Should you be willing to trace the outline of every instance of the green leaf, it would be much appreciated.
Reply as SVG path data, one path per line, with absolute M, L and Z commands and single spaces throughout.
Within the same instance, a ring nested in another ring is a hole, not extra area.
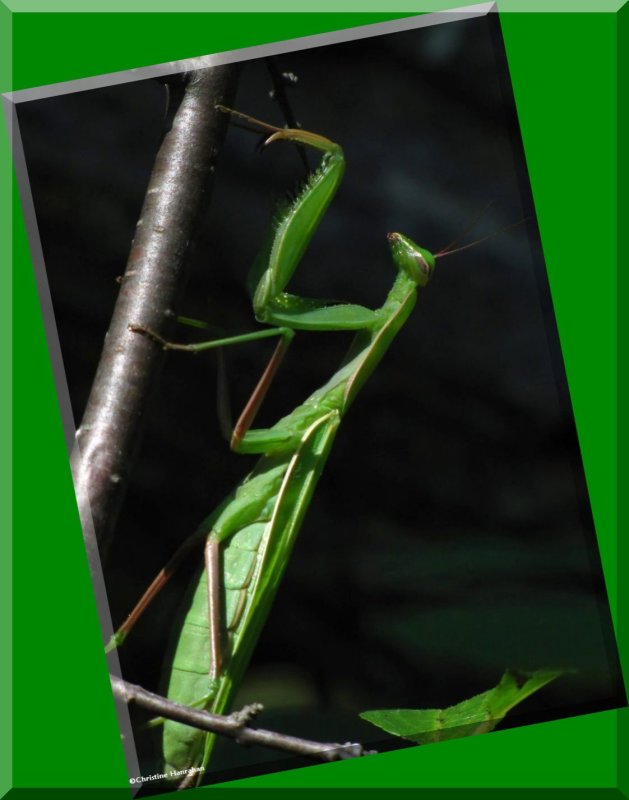
M 358 716 L 391 734 L 422 744 L 479 734 L 491 731 L 513 707 L 561 675 L 561 671 L 548 670 L 525 673 L 507 670 L 497 686 L 485 692 L 446 709 L 397 709 L 366 711 Z

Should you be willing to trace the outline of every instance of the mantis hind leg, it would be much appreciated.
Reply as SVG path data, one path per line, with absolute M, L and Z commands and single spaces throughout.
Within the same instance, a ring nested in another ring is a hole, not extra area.
M 207 540 L 204 554 L 207 577 L 208 605 L 208 619 L 210 660 L 208 677 L 211 685 L 215 684 L 221 672 L 222 660 L 221 621 L 222 612 L 221 601 L 220 541 L 212 534 Z
M 202 536 L 199 532 L 197 535 L 189 537 L 179 548 L 153 580 L 127 618 L 112 636 L 105 649 L 106 654 L 122 645 L 128 635 L 152 602 L 193 549 L 200 545 Z

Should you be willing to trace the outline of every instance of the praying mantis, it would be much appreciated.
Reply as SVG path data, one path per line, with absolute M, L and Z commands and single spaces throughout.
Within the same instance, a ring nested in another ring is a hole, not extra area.
M 278 344 L 256 388 L 233 429 L 230 442 L 232 451 L 261 456 L 253 470 L 213 513 L 209 515 L 161 571 L 108 645 L 108 650 L 120 646 L 147 606 L 192 548 L 203 545 L 204 559 L 186 601 L 187 611 L 168 666 L 168 697 L 173 701 L 219 713 L 225 712 L 244 672 L 275 595 L 296 538 L 343 417 L 411 314 L 419 291 L 429 283 L 438 257 L 455 252 L 451 246 L 434 255 L 397 231 L 387 235 L 390 252 L 397 274 L 382 306 L 373 310 L 360 305 L 304 298 L 285 291 L 341 181 L 345 165 L 342 147 L 323 136 L 300 129 L 279 128 L 230 110 L 270 133 L 264 145 L 285 141 L 299 144 L 322 153 L 321 162 L 293 201 L 277 213 L 270 236 L 253 265 L 249 282 L 255 318 L 269 327 L 251 333 L 194 344 L 175 344 L 136 324 L 129 329 L 152 339 L 158 347 L 192 353 L 277 336 Z M 254 419 L 296 331 L 356 331 L 355 338 L 342 364 L 329 380 L 292 411 L 269 428 L 253 429 Z M 210 762 L 215 736 L 166 719 L 162 739 L 164 772 L 173 776 L 184 789 L 201 775 Z

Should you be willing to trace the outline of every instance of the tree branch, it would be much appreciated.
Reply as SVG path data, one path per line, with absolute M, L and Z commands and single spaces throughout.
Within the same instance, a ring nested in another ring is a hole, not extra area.
M 324 762 L 331 762 L 375 754 L 356 743 L 324 743 L 312 741 L 249 726 L 250 721 L 262 710 L 261 704 L 253 704 L 227 716 L 219 715 L 177 704 L 161 696 L 148 691 L 139 686 L 131 684 L 114 675 L 110 675 L 114 696 L 127 704 L 134 703 L 140 707 L 159 716 L 233 739 L 241 745 L 260 745 L 296 755 L 309 757 Z
M 225 66 L 188 73 L 174 83 L 172 124 L 164 137 L 154 165 L 120 291 L 84 416 L 77 433 L 71 463 L 78 506 L 91 565 L 106 557 L 141 432 L 142 411 L 163 360 L 163 354 L 144 337 L 136 336 L 126 329 L 130 323 L 142 324 L 166 335 L 174 316 L 174 308 L 185 283 L 184 261 L 204 200 L 208 197 L 216 160 L 227 125 L 227 116 L 215 110 L 216 103 L 230 103 L 235 87 L 238 68 Z

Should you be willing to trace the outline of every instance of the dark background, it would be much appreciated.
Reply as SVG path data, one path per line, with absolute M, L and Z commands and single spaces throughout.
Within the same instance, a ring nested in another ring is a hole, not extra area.
M 440 262 L 432 282 L 420 295 L 418 307 L 343 423 L 237 704 L 250 700 L 265 702 L 264 727 L 324 740 L 378 740 L 378 731 L 357 719 L 357 712 L 376 707 L 445 707 L 495 685 L 506 667 L 574 669 L 510 715 L 508 725 L 613 707 L 624 703 L 604 586 L 535 219 Z M 289 97 L 301 125 L 344 145 L 347 175 L 290 288 L 305 295 L 379 306 L 394 277 L 384 234 L 399 229 L 433 251 L 443 248 L 492 200 L 493 204 L 466 240 L 492 233 L 534 213 L 498 28 L 493 16 L 282 56 L 278 64 L 300 78 Z M 155 80 L 21 104 L 19 119 L 75 419 L 80 422 L 159 141 L 166 107 L 165 88 Z M 106 573 L 113 623 L 119 624 L 151 579 L 180 543 L 249 470 L 255 459 L 231 454 L 217 429 L 215 359 L 170 355 L 159 391 L 147 413 L 146 435 Z M 257 136 L 232 127 L 221 157 L 213 199 L 191 253 L 189 289 L 180 313 L 208 319 L 230 334 L 255 328 L 244 282 L 278 199 L 304 177 L 295 148 L 281 143 L 257 154 Z M 344 334 L 300 333 L 258 421 L 270 425 L 331 375 L 350 341 Z M 184 569 L 121 650 L 126 679 L 157 689 L 166 636 L 187 576 Z M 281 125 L 264 61 L 244 63 L 235 107 Z M 232 347 L 227 355 L 235 413 L 241 408 L 273 345 Z M 226 744 L 217 755 L 216 769 L 275 756 Z M 179 339 L 195 337 L 184 328 Z

